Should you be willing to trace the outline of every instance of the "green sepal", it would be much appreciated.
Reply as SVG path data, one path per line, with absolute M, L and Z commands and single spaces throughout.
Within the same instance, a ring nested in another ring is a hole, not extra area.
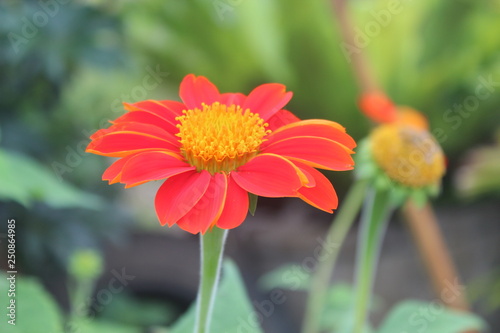
M 392 188 L 390 196 L 391 194 L 390 200 L 393 207 L 399 207 L 403 205 L 406 202 L 409 195 L 409 191 L 406 187 L 396 184 Z
M 356 172 L 358 179 L 369 179 L 374 178 L 377 174 L 377 170 L 378 172 L 376 165 L 375 165 L 369 161 L 361 161 L 363 162 L 359 162 L 356 166 Z
M 434 184 L 427 187 L 427 192 L 430 197 L 434 197 L 438 196 L 441 191 L 441 187 L 440 184 L 436 183 L 438 184 Z
M 248 193 L 249 197 L 249 211 L 252 216 L 256 215 L 255 214 L 256 208 L 257 208 L 258 196 L 252 193 Z
M 384 174 L 379 174 L 379 176 L 375 178 L 375 182 L 374 185 L 377 190 L 381 191 L 392 190 L 394 181 L 389 180 L 391 179 Z
M 411 191 L 410 198 L 415 204 L 418 208 L 422 208 L 427 202 L 428 200 L 428 196 L 425 188 L 418 188 L 420 189 L 415 189 Z

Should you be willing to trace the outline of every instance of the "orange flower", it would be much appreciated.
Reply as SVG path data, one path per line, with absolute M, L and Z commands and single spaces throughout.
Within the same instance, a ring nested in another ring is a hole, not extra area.
M 445 172 L 445 157 L 439 144 L 429 131 L 429 123 L 423 114 L 411 108 L 403 106 L 396 106 L 387 96 L 380 92 L 371 92 L 363 95 L 360 100 L 360 108 L 369 118 L 380 124 L 371 133 L 366 144 L 362 143 L 358 157 L 358 171 L 360 177 L 371 178 L 380 186 L 384 186 L 390 182 L 397 186 L 402 194 L 403 199 L 409 192 L 423 204 L 428 195 L 435 195 L 439 190 L 439 185 L 442 177 Z
M 364 112 L 367 117 L 378 123 L 387 123 L 395 121 L 397 117 L 397 112 L 396 107 L 390 99 L 384 94 L 375 90 L 374 92 L 368 93 L 363 94 L 360 99 L 359 104 L 360 109 Z
M 419 112 L 409 107 L 403 106 L 396 106 L 383 92 L 373 91 L 375 92 L 366 93 L 362 95 L 359 102 L 359 106 L 365 115 L 376 123 L 385 124 L 394 124 L 401 127 L 408 126 L 419 129 L 428 130 L 429 126 L 426 118 Z
M 154 180 L 166 179 L 156 194 L 155 203 L 157 215 L 161 224 L 175 225 L 193 234 L 204 233 L 213 226 L 225 229 L 236 228 L 246 217 L 249 206 L 249 193 L 267 197 L 298 197 L 315 207 L 331 213 L 338 203 L 335 191 L 328 179 L 315 169 L 338 170 L 351 170 L 354 164 L 351 155 L 356 144 L 340 124 L 325 120 L 300 120 L 290 112 L 282 109 L 293 96 L 280 84 L 265 84 L 256 88 L 247 96 L 240 93 L 221 93 L 207 78 L 190 74 L 184 78 L 180 86 L 180 96 L 183 102 L 149 100 L 131 104 L 124 103 L 127 113 L 115 120 L 109 128 L 100 130 L 91 136 L 92 140 L 86 151 L 95 154 L 120 158 L 103 173 L 103 180 L 108 180 L 110 184 L 120 182 L 130 187 Z

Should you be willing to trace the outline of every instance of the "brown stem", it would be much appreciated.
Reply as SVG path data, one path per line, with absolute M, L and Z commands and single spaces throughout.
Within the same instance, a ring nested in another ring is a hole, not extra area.
M 370 71 L 362 49 L 362 47 L 357 46 L 353 29 L 353 25 L 349 17 L 345 0 L 333 0 L 334 13 L 338 22 L 344 45 L 348 45 L 357 50 L 358 51 L 350 53 L 348 61 L 350 62 L 359 86 L 363 93 L 379 90 L 379 89 L 375 79 Z
M 468 312 L 469 308 L 462 288 L 456 286 L 460 286 L 459 278 L 438 225 L 438 223 L 431 206 L 428 204 L 422 208 L 418 208 L 409 200 L 403 210 L 408 225 L 412 233 L 414 239 L 432 282 L 436 294 L 445 304 L 451 308 Z

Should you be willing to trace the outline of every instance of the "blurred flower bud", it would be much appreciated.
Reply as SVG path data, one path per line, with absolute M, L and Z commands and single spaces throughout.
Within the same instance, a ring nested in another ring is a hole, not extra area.
M 74 252 L 70 259 L 69 268 L 69 273 L 74 277 L 78 279 L 95 279 L 102 273 L 103 269 L 103 262 L 101 257 L 97 251 L 89 249 L 85 249 L 83 250 L 78 250 Z

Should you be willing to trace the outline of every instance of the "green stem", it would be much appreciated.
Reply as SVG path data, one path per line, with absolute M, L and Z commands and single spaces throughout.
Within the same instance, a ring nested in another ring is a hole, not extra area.
M 330 247 L 323 247 L 321 253 L 318 257 L 318 266 L 316 271 L 311 280 L 311 287 L 306 309 L 302 330 L 303 333 L 318 333 L 320 326 L 321 314 L 325 306 L 327 293 L 330 279 L 339 253 L 342 245 L 349 230 L 350 229 L 363 201 L 368 182 L 365 180 L 357 180 L 348 193 L 345 200 L 342 204 L 328 232 L 325 243 L 333 245 Z
M 210 326 L 210 322 L 213 310 L 219 279 L 221 269 L 224 246 L 228 231 L 215 227 L 205 234 L 200 236 L 200 242 L 201 260 L 200 264 L 201 268 L 200 284 L 197 297 L 196 318 L 194 333 L 209 333 Z
M 358 242 L 356 264 L 356 290 L 354 302 L 354 333 L 362 333 L 365 327 L 371 301 L 371 295 L 380 251 L 391 211 L 390 198 L 390 192 L 372 189 L 370 189 L 363 208 L 361 224 L 358 237 Z
M 67 318 L 66 326 L 65 331 L 70 332 L 75 331 L 75 327 L 79 327 L 87 318 L 87 313 L 89 305 L 86 301 L 91 295 L 94 287 L 95 279 L 91 278 L 84 278 L 74 277 L 72 287 L 69 291 L 70 301 L 70 312 Z

